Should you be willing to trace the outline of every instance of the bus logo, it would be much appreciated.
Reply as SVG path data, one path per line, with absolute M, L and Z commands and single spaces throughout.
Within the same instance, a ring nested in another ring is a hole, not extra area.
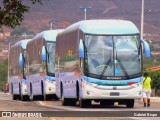
M 115 86 L 113 86 L 113 90 L 116 90 L 118 88 Z

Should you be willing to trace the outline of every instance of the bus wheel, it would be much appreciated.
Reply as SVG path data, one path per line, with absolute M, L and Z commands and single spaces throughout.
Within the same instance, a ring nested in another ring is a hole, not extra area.
M 114 105 L 114 102 L 113 101 L 103 100 L 101 102 L 100 100 L 100 105 L 103 106 L 110 105 Z
M 80 97 L 79 101 L 79 104 L 81 108 L 85 108 L 90 106 L 91 104 L 91 100 L 82 99 Z
M 62 86 L 61 93 L 62 105 L 65 106 L 69 105 L 69 101 L 70 102 L 67 98 L 64 98 L 64 95 L 63 88 Z
M 68 99 L 68 104 L 72 106 L 75 106 L 77 101 L 75 100 L 77 99 Z
M 50 94 L 50 99 L 59 100 L 59 99 L 56 94 L 52 94 L 51 96 Z
M 13 94 L 12 95 L 12 100 L 16 100 L 17 98 L 17 96 Z
M 134 106 L 134 99 L 130 99 L 132 100 L 126 100 L 126 107 L 129 108 L 133 108 Z
M 62 104 L 63 106 L 67 106 L 68 104 L 68 102 L 66 98 L 65 99 L 62 93 Z

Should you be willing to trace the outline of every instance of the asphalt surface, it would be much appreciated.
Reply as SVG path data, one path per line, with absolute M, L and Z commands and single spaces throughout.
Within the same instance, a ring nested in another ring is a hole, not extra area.
M 0 120 L 22 120 L 20 119 L 27 120 L 77 120 L 117 120 L 146 120 L 155 120 L 159 120 L 160 118 L 155 115 L 160 115 L 160 98 L 158 97 L 152 97 L 151 100 L 151 107 L 147 108 L 149 107 L 144 108 L 142 100 L 137 100 L 135 103 L 135 107 L 133 108 L 127 108 L 123 105 L 118 105 L 116 102 L 114 106 L 103 106 L 103 107 L 98 104 L 93 102 L 92 104 L 93 105 L 88 108 L 80 108 L 78 104 L 78 102 L 76 106 L 63 106 L 61 105 L 61 101 L 53 101 L 55 100 L 47 101 L 33 101 L 35 102 L 28 101 L 24 101 L 14 100 L 14 102 L 11 98 L 11 95 L 7 93 L 3 94 L 4 93 L 0 93 L 0 114 L 7 111 L 12 112 L 17 112 L 20 114 L 24 113 L 22 114 L 24 115 L 20 115 L 20 117 L 14 116 L 14 118 L 2 117 L 0 117 Z M 42 118 L 39 116 L 37 117 L 33 115 L 31 116 L 30 114 L 36 113 L 39 112 L 43 116 Z M 29 115 L 29 117 L 31 118 L 25 118 L 24 114 Z M 130 112 L 131 116 L 125 116 L 125 115 L 129 114 Z M 147 114 L 148 115 L 150 116 L 148 118 Z M 146 116 L 142 116 L 145 115 L 146 113 Z

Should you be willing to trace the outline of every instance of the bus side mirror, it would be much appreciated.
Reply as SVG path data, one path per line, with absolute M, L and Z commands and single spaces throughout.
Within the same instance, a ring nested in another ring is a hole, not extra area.
M 80 39 L 79 48 L 79 56 L 80 58 L 84 58 L 84 45 L 82 39 Z
M 42 60 L 45 61 L 46 61 L 46 50 L 44 45 L 42 48 Z
M 20 53 L 19 60 L 19 66 L 22 67 L 23 67 L 24 64 L 23 57 L 22 53 Z
M 148 43 L 144 40 L 141 40 L 142 43 L 144 48 L 144 53 L 146 58 L 150 58 L 151 54 L 150 47 Z

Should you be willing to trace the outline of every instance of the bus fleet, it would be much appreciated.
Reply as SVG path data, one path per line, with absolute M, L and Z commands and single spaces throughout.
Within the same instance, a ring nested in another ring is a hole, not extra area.
M 25 50 L 25 53 L 20 51 L 15 52 L 14 58 L 11 57 L 13 53 L 10 54 L 10 79 L 9 77 L 10 85 L 10 91 L 14 100 L 20 98 L 22 101 L 26 95 L 31 101 L 35 100 L 38 95 L 45 100 L 49 98 L 54 99 L 61 99 L 63 105 L 75 105 L 78 101 L 80 107 L 87 107 L 91 105 L 92 101 L 101 103 L 99 105 L 114 105 L 115 101 L 121 104 L 125 104 L 127 108 L 134 108 L 134 99 L 140 99 L 142 96 L 142 63 L 143 65 L 142 54 L 143 50 L 146 57 L 150 57 L 150 49 L 148 44 L 145 40 L 140 40 L 140 34 L 138 29 L 132 22 L 124 20 L 84 20 L 71 25 L 63 30 L 52 30 L 41 32 L 32 39 L 27 42 Z M 25 94 L 22 94 L 21 85 L 19 81 L 25 81 Z M 11 52 L 15 51 L 15 46 L 19 43 L 17 43 L 11 47 Z

